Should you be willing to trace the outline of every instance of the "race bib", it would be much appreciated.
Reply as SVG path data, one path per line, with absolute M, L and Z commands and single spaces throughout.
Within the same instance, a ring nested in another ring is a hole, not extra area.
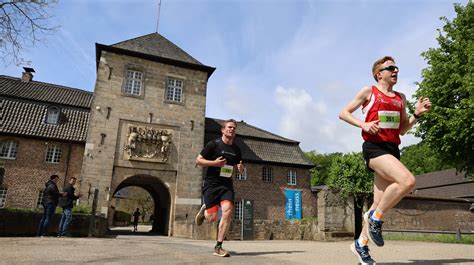
M 224 166 L 220 168 L 220 175 L 221 177 L 225 177 L 229 178 L 233 176 L 232 175 L 234 167 L 229 165 L 224 165 Z
M 379 125 L 380 128 L 389 129 L 398 129 L 400 124 L 400 112 L 398 111 L 378 111 Z

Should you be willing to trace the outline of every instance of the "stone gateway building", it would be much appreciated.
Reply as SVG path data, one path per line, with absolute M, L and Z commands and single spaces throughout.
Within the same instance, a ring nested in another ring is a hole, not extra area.
M 195 159 L 207 141 L 220 137 L 220 119 L 205 118 L 207 83 L 215 68 L 202 64 L 157 32 L 111 45 L 96 44 L 97 74 L 94 93 L 47 83 L 32 81 L 32 69 L 27 68 L 22 79 L 0 75 L 0 90 L 2 101 L 3 123 L 0 136 L 1 158 L 5 163 L 5 176 L 0 191 L 0 207 L 12 207 L 33 208 L 39 204 L 44 183 L 51 174 L 57 174 L 61 177 L 60 186 L 73 176 L 79 179 L 78 190 L 84 195 L 78 203 L 91 205 L 94 191 L 98 190 L 98 211 L 111 221 L 114 213 L 113 196 L 124 187 L 135 186 L 145 189 L 154 200 L 153 231 L 163 235 L 193 237 L 202 237 L 195 231 L 193 220 L 201 204 L 201 190 L 204 171 L 195 165 Z M 316 216 L 316 198 L 311 192 L 309 171 L 314 165 L 304 157 L 298 142 L 268 132 L 241 121 L 238 125 L 236 142 L 242 149 L 244 162 L 247 166 L 245 174 L 233 176 L 236 193 L 236 216 L 241 216 L 242 199 L 254 201 L 254 220 L 285 220 L 285 190 L 296 190 L 301 192 L 301 206 L 303 218 Z

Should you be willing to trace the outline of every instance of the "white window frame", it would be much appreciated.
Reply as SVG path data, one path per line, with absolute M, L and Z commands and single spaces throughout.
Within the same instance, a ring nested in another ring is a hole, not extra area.
M 17 142 L 12 140 L 6 140 L 0 142 L 0 158 L 5 159 L 16 159 L 17 149 Z
M 51 124 L 59 124 L 60 113 L 61 113 L 60 109 L 57 107 L 49 107 L 47 110 L 46 123 Z
M 4 208 L 6 203 L 7 194 L 8 190 L 7 188 L 0 187 L 0 208 Z
M 297 184 L 296 179 L 297 181 L 297 171 L 295 170 L 288 170 L 287 181 L 288 185 L 295 185 Z
M 43 208 L 42 201 L 43 203 L 44 190 L 40 190 L 38 191 L 37 204 L 37 208 Z
M 242 220 L 243 218 L 243 211 L 244 205 L 243 200 L 237 200 L 239 201 L 235 201 L 234 206 L 234 220 Z
M 262 169 L 262 181 L 268 183 L 269 183 L 273 182 L 273 178 L 272 167 L 266 166 L 265 165 Z
M 247 167 L 244 167 L 244 170 L 241 175 L 236 169 L 236 179 L 239 180 L 247 180 Z
M 143 72 L 136 70 L 131 69 L 127 69 L 124 87 L 124 94 L 134 96 L 140 96 L 142 95 L 143 85 Z
M 54 164 L 60 163 L 61 157 L 61 153 L 62 151 L 60 146 L 56 145 L 49 145 L 46 150 L 45 162 L 50 163 L 56 163 Z
M 168 79 L 165 98 L 166 96 L 166 101 L 182 103 L 184 100 L 184 80 L 182 79 L 177 78 L 173 77 L 168 77 Z

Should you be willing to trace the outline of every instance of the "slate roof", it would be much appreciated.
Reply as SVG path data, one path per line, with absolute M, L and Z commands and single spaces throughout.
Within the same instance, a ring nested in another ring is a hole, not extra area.
M 314 164 L 306 158 L 299 146 L 299 142 L 276 135 L 241 121 L 237 123 L 237 135 L 235 141 L 237 145 L 241 148 L 243 159 L 244 161 L 258 163 L 283 164 L 297 167 L 310 168 L 314 167 Z M 220 125 L 223 120 L 210 118 L 206 118 L 205 125 L 205 141 L 206 143 L 221 136 Z
M 183 50 L 161 35 L 157 33 L 153 33 L 138 37 L 111 45 L 109 46 L 120 48 L 137 52 L 171 59 L 179 61 L 186 62 L 194 64 L 203 65 L 200 62 L 191 56 Z
M 455 169 L 442 170 L 444 171 L 433 172 L 416 176 L 416 186 L 413 193 L 414 195 L 435 197 L 448 198 L 474 198 L 474 179 L 468 179 L 465 173 L 456 173 Z
M 93 93 L 77 89 L 35 81 L 25 82 L 18 78 L 4 76 L 0 76 L 0 92 L 2 113 L 1 120 L 0 133 L 61 140 L 80 142 L 85 142 L 90 113 L 90 107 Z M 61 110 L 60 123 L 56 125 L 44 123 L 49 106 L 56 106 Z
M 158 33 L 153 33 L 138 37 L 111 45 L 105 45 L 96 43 L 96 59 L 98 64 L 102 51 L 107 51 L 136 57 L 182 67 L 207 72 L 208 77 L 215 71 L 214 67 L 207 66 L 198 61 L 176 45 Z

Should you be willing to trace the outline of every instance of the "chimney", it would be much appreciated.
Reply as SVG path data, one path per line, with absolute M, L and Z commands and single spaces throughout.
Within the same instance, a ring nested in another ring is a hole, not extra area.
M 22 74 L 22 78 L 20 79 L 24 82 L 27 82 L 32 81 L 33 75 L 32 73 L 35 72 L 33 68 L 25 67 L 23 67 L 24 71 Z

